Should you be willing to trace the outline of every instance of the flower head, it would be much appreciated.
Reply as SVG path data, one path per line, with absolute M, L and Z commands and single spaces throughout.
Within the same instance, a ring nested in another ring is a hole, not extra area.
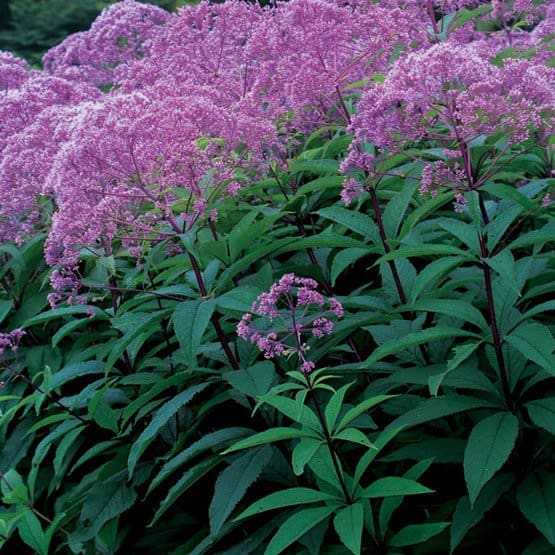
M 242 339 L 247 340 L 256 345 L 266 358 L 272 358 L 288 353 L 295 353 L 299 356 L 302 372 L 308 372 L 314 368 L 314 363 L 307 358 L 308 347 L 306 343 L 310 337 L 321 338 L 332 333 L 334 325 L 332 319 L 343 317 L 343 308 L 340 302 L 335 298 L 326 299 L 317 289 L 318 283 L 310 278 L 302 278 L 290 273 L 282 276 L 280 280 L 272 285 L 269 291 L 261 294 L 253 304 L 251 312 L 244 315 L 237 327 L 237 333 Z M 253 323 L 253 316 L 257 316 L 254 324 Z

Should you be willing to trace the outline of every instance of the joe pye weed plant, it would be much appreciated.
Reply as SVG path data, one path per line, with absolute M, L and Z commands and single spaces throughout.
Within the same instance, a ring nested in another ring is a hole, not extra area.
M 555 548 L 553 456 L 555 425 L 554 259 L 553 254 L 554 116 L 553 5 L 543 1 L 294 0 L 264 7 L 237 0 L 183 7 L 173 13 L 132 0 L 123 0 L 105 9 L 87 32 L 73 34 L 45 55 L 41 70 L 6 52 L 0 53 L 0 460 L 0 545 L 6 553 L 337 554 L 551 553 Z

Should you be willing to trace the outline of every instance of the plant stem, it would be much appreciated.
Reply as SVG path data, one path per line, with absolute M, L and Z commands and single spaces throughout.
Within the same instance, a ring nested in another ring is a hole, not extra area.
M 502 339 L 498 328 L 495 307 L 492 283 L 491 270 L 486 261 L 490 256 L 487 247 L 485 236 L 483 233 L 478 232 L 481 259 L 481 265 L 483 270 L 487 302 L 488 318 L 493 340 L 493 345 L 500 376 L 504 398 L 508 409 L 513 413 L 515 409 L 511 394 L 507 370 L 506 369 L 502 351 Z M 489 220 L 482 195 L 478 189 L 480 211 L 485 225 L 489 224 Z
M 339 465 L 339 457 L 333 445 L 333 441 L 318 399 L 316 395 L 311 381 L 309 375 L 304 374 L 309 392 L 315 406 L 318 418 L 324 434 L 326 444 L 332 460 L 333 466 L 346 501 L 349 505 L 353 502 L 346 486 L 342 471 Z
M 47 393 L 39 386 L 35 384 L 32 380 L 16 369 L 10 366 L 10 369 L 13 374 L 21 378 L 31 386 L 33 390 L 38 392 L 48 397 L 65 412 L 69 414 L 80 421 L 85 424 L 89 424 L 91 422 L 89 420 L 85 419 L 68 407 L 61 402 L 59 396 L 55 392 L 51 392 Z
M 432 0 L 427 0 L 427 10 L 431 20 L 432 26 L 435 36 L 434 38 L 437 40 L 439 35 L 439 30 L 436 19 L 433 6 Z
M 379 231 L 380 236 L 385 253 L 388 254 L 391 252 L 384 226 L 381 211 L 376 194 L 375 187 L 369 187 L 374 211 Z M 407 301 L 407 297 L 403 287 L 395 264 L 393 260 L 389 260 L 388 264 L 392 273 L 395 284 L 401 303 L 406 305 Z
M 218 315 L 212 314 L 211 321 L 215 330 L 221 345 L 231 365 L 234 370 L 239 370 L 239 365 L 231 349 L 223 331 Z M 202 276 L 198 262 L 192 253 L 188 253 L 188 256 L 191 263 L 200 292 L 203 297 L 207 297 L 207 289 Z
M 383 222 L 382 215 L 376 193 L 375 187 L 371 186 L 369 188 L 374 212 L 383 248 L 386 254 L 390 254 L 391 250 L 388 241 L 387 236 Z M 388 262 L 399 297 L 400 300 L 403 305 L 407 305 L 407 297 L 394 261 L 390 259 Z M 430 360 L 427 350 L 420 344 L 418 344 L 419 350 L 426 364 L 430 364 Z M 415 316 L 408 312 L 401 312 L 403 317 L 411 320 Z
M 312 383 L 309 374 L 301 370 L 306 382 L 310 394 L 315 406 L 318 417 L 327 446 L 334 468 L 336 474 L 347 503 L 352 503 L 352 499 L 349 493 L 344 480 L 343 474 L 339 465 L 339 458 L 333 445 L 333 441 L 324 415 L 317 397 Z M 295 306 L 291 303 L 290 305 L 294 334 L 299 360 L 303 363 L 307 362 L 303 352 L 303 348 L 299 330 L 297 326 Z
M 172 373 L 174 369 L 172 357 L 172 352 L 170 343 L 170 339 L 168 331 L 168 323 L 164 318 L 160 323 L 163 333 L 167 349 L 168 349 L 169 363 L 170 370 Z M 151 285 L 154 290 L 155 286 L 153 277 L 150 271 L 147 271 L 147 275 L 149 279 Z M 159 297 L 156 297 L 156 300 L 159 310 L 163 309 L 161 301 Z

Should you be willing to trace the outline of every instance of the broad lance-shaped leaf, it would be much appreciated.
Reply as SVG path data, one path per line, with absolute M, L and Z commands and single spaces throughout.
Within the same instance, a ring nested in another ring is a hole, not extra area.
M 447 367 L 443 373 L 431 375 L 428 379 L 428 384 L 431 395 L 437 396 L 440 386 L 449 373 L 455 369 L 467 359 L 478 347 L 482 343 L 478 342 L 477 342 L 460 345 L 453 348 L 453 355 L 447 362 Z
M 309 508 L 298 511 L 288 518 L 279 528 L 277 532 L 269 543 L 263 555 L 278 555 L 291 545 L 301 538 L 302 536 L 321 522 L 329 517 L 335 509 L 333 506 Z
M 157 522 L 187 489 L 196 483 L 200 478 L 213 469 L 222 462 L 221 458 L 217 456 L 203 459 L 196 465 L 183 473 L 176 483 L 171 487 L 166 496 L 162 501 L 149 526 L 151 526 Z
M 27 545 L 33 549 L 33 552 L 39 555 L 48 555 L 48 546 L 45 546 L 44 535 L 39 519 L 37 517 L 28 507 L 25 506 L 20 509 L 23 513 L 17 522 L 18 530 L 21 538 Z
M 345 428 L 356 418 L 371 408 L 381 403 L 397 396 L 398 395 L 380 395 L 365 400 L 347 411 L 337 426 L 335 432 L 339 432 Z
M 163 405 L 155 414 L 151 421 L 132 446 L 129 454 L 128 463 L 128 468 L 129 476 L 132 476 L 135 467 L 141 455 L 155 438 L 163 427 L 175 414 L 178 410 L 190 402 L 192 398 L 206 388 L 209 384 L 205 383 L 193 386 L 182 392 Z
M 555 546 L 555 476 L 552 474 L 539 475 L 532 474 L 526 478 L 522 484 L 518 488 L 516 497 L 519 508 L 524 516 L 538 529 L 553 546 Z
M 408 334 L 404 337 L 388 341 L 373 351 L 373 352 L 362 364 L 361 368 L 369 368 L 376 362 L 386 357 L 423 343 L 456 337 L 470 337 L 481 338 L 476 334 L 456 328 L 445 326 L 437 326 L 435 327 L 426 329 L 422 331 Z
M 529 402 L 525 406 L 533 423 L 555 435 L 555 397 L 547 397 L 549 398 L 539 399 Z
M 209 509 L 210 528 L 212 535 L 217 535 L 228 517 L 237 504 L 243 497 L 247 490 L 259 477 L 265 466 L 270 462 L 272 455 L 272 448 L 266 445 L 257 449 L 253 449 L 243 454 L 232 462 L 230 466 L 223 470 L 216 481 L 214 494 Z
M 342 543 L 355 555 L 361 554 L 361 547 L 363 527 L 364 509 L 361 503 L 355 503 L 349 505 L 338 512 L 334 519 L 334 527 Z
M 310 438 L 301 438 L 293 450 L 292 455 L 292 465 L 295 475 L 300 476 L 303 472 L 305 467 L 310 461 L 320 446 L 323 442 L 323 440 L 318 440 Z
M 435 523 L 408 525 L 393 536 L 389 543 L 390 546 L 397 547 L 403 547 L 418 544 L 426 541 L 432 537 L 440 533 L 449 526 L 449 522 L 438 522 Z
M 136 491 L 132 488 L 126 485 L 125 475 L 124 470 L 113 476 L 102 484 L 103 487 L 93 488 L 89 494 L 83 506 L 79 525 L 76 534 L 83 541 L 96 536 L 105 523 L 131 508 L 135 502 L 137 497 Z
M 234 427 L 219 430 L 203 435 L 200 439 L 189 446 L 167 461 L 159 472 L 152 480 L 149 486 L 148 493 L 154 489 L 175 472 L 181 466 L 185 464 L 195 457 L 209 449 L 221 448 L 222 443 L 229 442 L 245 435 L 250 431 L 248 428 Z
M 489 330 L 487 322 L 479 310 L 470 303 L 460 300 L 433 298 L 425 298 L 417 301 L 413 304 L 412 309 L 416 311 L 423 311 L 443 314 L 464 320 L 474 325 L 483 331 Z
M 279 491 L 260 499 L 254 503 L 234 519 L 236 521 L 273 509 L 305 504 L 320 503 L 322 502 L 338 500 L 336 496 L 318 490 L 302 487 L 295 487 Z
M 461 498 L 457 504 L 453 518 L 451 528 L 450 551 L 453 552 L 463 538 L 470 529 L 481 521 L 487 511 L 489 511 L 497 502 L 502 495 L 510 488 L 514 481 L 512 476 L 505 474 L 501 474 L 496 476 L 486 484 L 478 496 L 473 506 L 471 506 L 468 496 Z
M 504 464 L 513 450 L 518 433 L 519 427 L 518 419 L 512 414 L 508 412 L 499 412 L 484 419 L 473 428 L 468 441 L 464 457 L 464 473 L 468 488 L 471 505 L 473 506 L 482 488 Z
M 202 300 L 197 300 L 185 301 L 179 304 L 176 308 L 173 315 L 173 320 L 175 332 L 188 365 L 191 366 L 196 366 L 196 356 L 201 345 L 203 335 L 209 323 L 216 306 L 216 301 L 213 299 L 206 299 Z
M 327 219 L 342 225 L 360 235 L 370 239 L 375 243 L 380 242 L 379 232 L 375 222 L 368 216 L 359 212 L 336 206 L 331 206 L 319 210 L 317 214 Z
M 527 323 L 518 328 L 506 337 L 506 341 L 514 347 L 529 360 L 534 362 L 553 375 L 555 375 L 555 356 L 553 352 L 555 348 L 555 341 L 548 328 L 538 323 Z
M 333 430 L 338 416 L 342 407 L 344 398 L 348 388 L 355 382 L 351 382 L 346 384 L 334 393 L 332 395 L 326 406 L 325 411 L 325 416 L 328 429 Z
M 263 431 L 238 442 L 221 453 L 225 455 L 232 452 L 247 448 L 271 443 L 277 441 L 298 438 L 309 438 L 320 439 L 314 432 L 293 428 L 278 427 Z
M 378 498 L 394 496 L 414 495 L 418 494 L 431 493 L 434 491 L 413 480 L 401 477 L 385 477 L 377 480 L 363 490 L 362 495 L 363 497 L 372 498 Z
M 470 410 L 487 407 L 492 408 L 496 407 L 495 403 L 478 398 L 468 396 L 456 395 L 447 395 L 428 399 L 421 402 L 414 408 L 403 414 L 387 426 L 386 430 L 395 429 L 402 427 L 409 427 L 428 422 L 436 419 Z
M 381 537 L 384 538 L 388 530 L 388 525 L 393 514 L 402 503 L 405 497 L 401 496 L 391 496 L 384 499 L 381 504 L 378 521 Z M 402 477 L 412 480 L 418 480 L 422 475 L 430 466 L 434 460 L 432 457 L 419 462 L 412 466 Z

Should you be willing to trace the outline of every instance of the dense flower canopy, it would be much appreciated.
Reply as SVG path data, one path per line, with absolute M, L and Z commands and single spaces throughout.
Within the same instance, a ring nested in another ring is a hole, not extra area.
M 131 0 L 123 0 L 104 10 L 88 31 L 72 35 L 44 56 L 44 71 L 30 70 L 24 61 L 0 52 L 0 194 L 0 239 L 21 241 L 43 226 L 45 211 L 51 224 L 46 250 L 49 263 L 75 269 L 82 247 L 103 248 L 119 235 L 129 252 L 140 252 L 140 239 L 157 233 L 185 231 L 216 210 L 220 195 L 234 194 L 262 169 L 275 162 L 282 164 L 300 137 L 323 125 L 348 124 L 354 139 L 343 171 L 372 170 L 377 152 L 423 140 L 468 142 L 487 134 L 501 134 L 513 145 L 536 135 L 544 140 L 553 132 L 554 74 L 548 40 L 555 12 L 548 2 L 511 2 L 395 0 L 342 2 L 321 0 L 295 0 L 264 8 L 240 0 L 213 5 L 207 2 L 172 13 Z M 347 181 L 345 199 L 352 200 L 361 190 L 354 179 Z M 456 19 L 451 11 L 478 10 L 474 18 Z M 442 171 L 438 166 L 423 176 Z

